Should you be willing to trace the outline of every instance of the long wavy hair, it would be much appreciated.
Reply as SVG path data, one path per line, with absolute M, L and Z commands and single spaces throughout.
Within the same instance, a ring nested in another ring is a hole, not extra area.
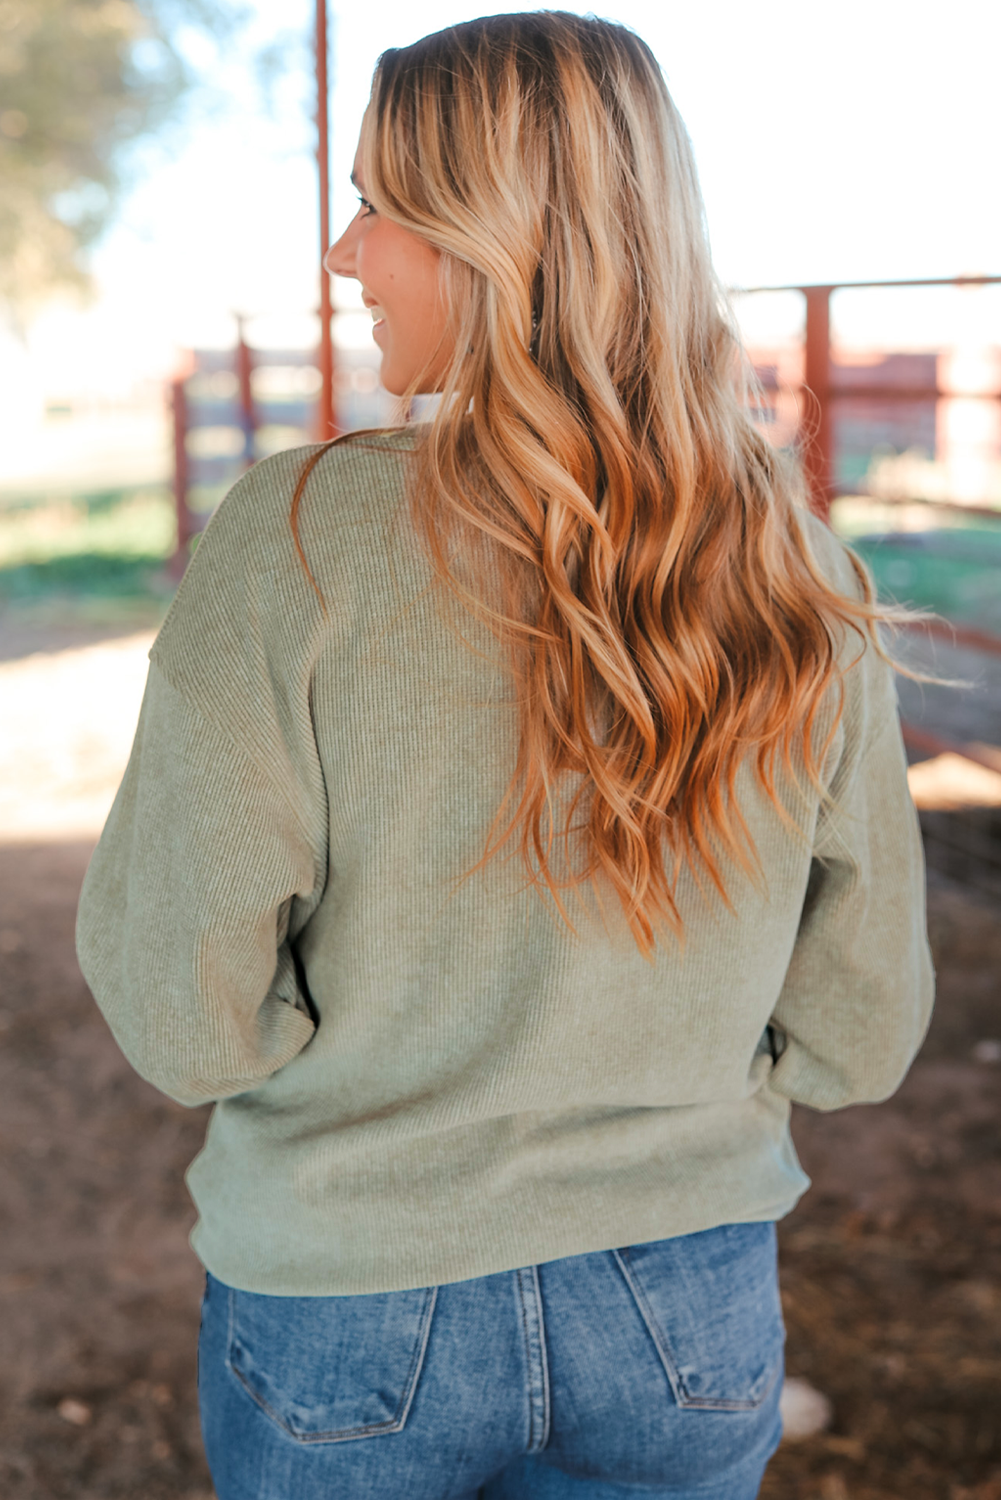
M 803 481 L 795 460 L 771 447 L 748 416 L 747 363 L 711 262 L 699 186 L 688 136 L 650 48 L 623 26 L 559 11 L 490 16 L 454 26 L 381 56 L 362 133 L 364 188 L 374 209 L 436 245 L 455 343 L 436 412 L 417 443 L 410 492 L 413 517 L 438 576 L 508 647 L 518 691 L 521 741 L 508 792 L 488 835 L 481 865 L 514 837 L 533 884 L 547 888 L 572 927 L 560 891 L 608 879 L 643 954 L 651 957 L 660 925 L 684 936 L 676 883 L 684 865 L 728 902 L 726 862 L 757 876 L 756 854 L 734 788 L 746 758 L 781 816 L 793 822 L 776 782 L 779 765 L 790 773 L 784 785 L 822 787 L 819 770 L 840 716 L 844 629 L 855 629 L 862 650 L 883 614 L 858 563 L 859 597 L 844 597 L 820 573 L 802 533 Z M 453 565 L 457 555 L 480 560 L 473 572 Z

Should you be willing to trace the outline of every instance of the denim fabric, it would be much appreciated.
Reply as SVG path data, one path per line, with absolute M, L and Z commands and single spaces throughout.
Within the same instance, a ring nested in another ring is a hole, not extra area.
M 208 1275 L 199 1350 L 199 1392 L 206 1449 L 219 1500 L 627 1500 L 644 1495 L 686 1500 L 753 1500 L 779 1437 L 784 1334 L 778 1293 L 774 1225 L 763 1223 L 725 1226 L 700 1233 L 582 1255 L 436 1287 L 357 1296 L 277 1297 L 234 1290 Z

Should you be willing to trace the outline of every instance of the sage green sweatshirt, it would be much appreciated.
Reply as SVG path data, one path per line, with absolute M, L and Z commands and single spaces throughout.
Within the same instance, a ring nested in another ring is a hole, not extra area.
M 294 549 L 288 509 L 307 452 L 286 452 L 256 465 L 233 489 L 208 524 L 155 644 L 131 759 L 83 885 L 76 933 L 81 968 L 125 1055 L 145 1079 L 187 1106 L 216 1101 L 204 1146 L 187 1177 L 199 1215 L 191 1243 L 212 1274 L 235 1287 L 271 1295 L 359 1294 L 446 1283 L 585 1252 L 786 1214 L 808 1185 L 789 1138 L 790 1100 L 822 1110 L 886 1098 L 899 1084 L 925 1032 L 932 998 L 920 839 L 908 788 L 891 671 L 871 648 L 847 671 L 844 715 L 823 769 L 836 806 L 823 812 L 813 794 L 796 813 L 807 835 L 790 830 L 747 773 L 737 791 L 762 863 L 758 881 L 730 870 L 731 911 L 681 877 L 685 948 L 665 937 L 650 964 L 638 951 L 613 896 L 572 905 L 573 933 L 528 883 L 519 857 L 494 859 L 467 880 L 511 775 L 518 737 L 514 688 L 495 640 L 438 588 L 407 515 L 404 487 L 411 433 L 359 437 L 324 454 L 309 481 L 301 513 L 304 551 L 328 610 L 325 616 Z M 843 546 L 821 525 L 804 521 L 821 564 L 848 592 L 857 586 Z

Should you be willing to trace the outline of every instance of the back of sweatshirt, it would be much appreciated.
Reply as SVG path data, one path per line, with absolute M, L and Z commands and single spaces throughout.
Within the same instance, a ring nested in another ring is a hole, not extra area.
M 301 540 L 326 613 L 295 552 L 288 510 L 306 452 L 284 453 L 259 464 L 232 490 L 207 527 L 156 642 L 131 760 L 84 882 L 77 923 L 80 966 L 124 1053 L 144 1078 L 186 1105 L 217 1100 L 205 1144 L 187 1177 L 199 1214 L 192 1244 L 213 1275 L 242 1290 L 285 1295 L 357 1294 L 439 1284 L 575 1254 L 785 1214 L 807 1185 L 788 1134 L 790 1099 L 824 1110 L 885 1097 L 898 1085 L 924 1035 L 932 998 L 919 832 L 909 795 L 891 671 L 874 650 L 846 641 L 845 711 L 823 767 L 833 807 L 812 794 L 795 802 L 797 833 L 744 771 L 737 792 L 760 858 L 760 879 L 727 869 L 731 910 L 684 873 L 677 893 L 687 938 L 659 941 L 652 964 L 639 953 L 614 897 L 585 889 L 570 930 L 527 879 L 519 857 L 500 856 L 469 877 L 512 774 L 519 730 L 514 686 L 496 642 L 438 587 L 408 517 L 405 488 L 413 436 L 396 432 L 354 438 L 324 453 L 309 480 L 301 513 Z M 844 548 L 820 523 L 805 521 L 819 563 L 846 593 L 857 588 Z

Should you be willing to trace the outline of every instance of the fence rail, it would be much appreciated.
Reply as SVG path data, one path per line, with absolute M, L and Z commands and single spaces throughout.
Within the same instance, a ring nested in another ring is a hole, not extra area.
M 839 380 L 832 355 L 830 302 L 835 290 L 935 287 L 972 287 L 1001 284 L 1001 276 L 968 276 L 960 277 L 774 286 L 734 289 L 740 295 L 797 291 L 805 298 L 804 367 L 800 388 L 799 444 L 815 512 L 828 521 L 834 492 L 834 409 L 839 402 L 936 402 L 949 399 L 1001 402 L 1001 391 L 954 391 L 932 383 Z M 919 622 L 916 627 L 935 637 L 992 655 L 1001 655 L 1001 639 L 985 631 L 952 624 L 945 619 Z M 979 764 L 997 768 L 972 747 L 948 741 L 905 722 L 902 727 L 906 745 L 915 753 L 930 755 L 952 753 Z M 942 507 L 1001 520 L 1001 513 L 988 507 L 939 501 Z M 762 379 L 761 388 L 770 394 L 783 389 L 776 380 Z M 845 493 L 848 486 L 838 486 L 839 493 Z
M 834 493 L 834 454 L 833 409 L 837 403 L 848 400 L 873 402 L 936 401 L 942 399 L 1001 401 L 1001 391 L 981 392 L 952 391 L 935 385 L 881 384 L 860 382 L 841 384 L 832 356 L 830 301 L 834 291 L 849 290 L 934 287 L 976 287 L 1001 284 L 1001 275 L 777 285 L 733 289 L 735 295 L 750 296 L 768 293 L 798 292 L 805 298 L 804 373 L 799 389 L 801 397 L 800 444 L 814 510 L 826 520 Z M 762 382 L 765 390 L 778 391 L 778 384 Z

